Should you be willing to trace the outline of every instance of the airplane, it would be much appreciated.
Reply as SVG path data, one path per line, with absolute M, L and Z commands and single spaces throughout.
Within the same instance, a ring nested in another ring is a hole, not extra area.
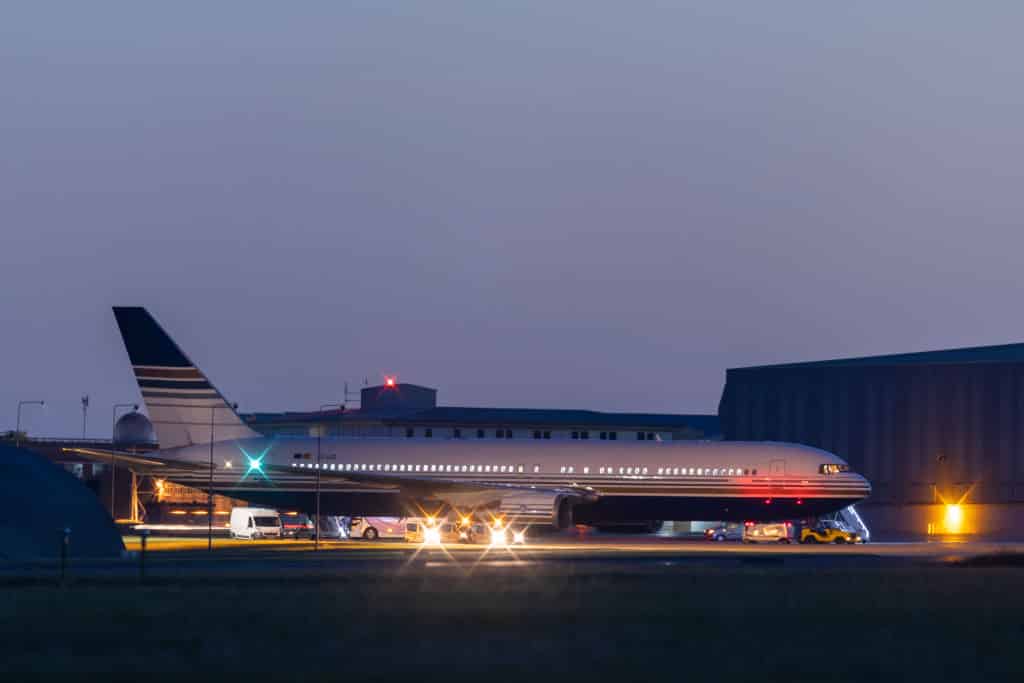
M 195 364 L 186 356 L 144 307 L 114 307 L 113 311 L 160 448 L 144 454 L 81 448 L 68 449 L 101 462 L 115 461 L 143 474 L 261 505 L 314 513 L 319 489 L 319 514 L 403 516 L 426 510 L 484 510 L 563 530 L 579 523 L 596 527 L 656 523 L 663 520 L 773 521 L 820 516 L 839 511 L 869 496 L 871 485 L 834 454 L 808 446 L 778 442 L 676 441 L 480 441 L 374 437 L 267 437 L 253 430 Z

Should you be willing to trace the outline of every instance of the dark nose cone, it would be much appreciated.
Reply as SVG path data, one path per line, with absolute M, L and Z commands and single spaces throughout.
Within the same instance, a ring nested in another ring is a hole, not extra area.
M 151 444 L 156 440 L 152 424 L 144 414 L 137 412 L 132 412 L 124 415 L 116 422 L 114 433 L 114 443 L 116 447 L 123 448 Z

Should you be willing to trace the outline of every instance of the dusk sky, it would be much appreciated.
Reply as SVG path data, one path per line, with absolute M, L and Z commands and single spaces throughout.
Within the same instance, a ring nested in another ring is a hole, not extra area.
M 128 3 L 21 3 L 0 8 L 0 427 L 13 430 L 18 399 L 46 399 L 48 408 L 26 410 L 22 424 L 35 434 L 72 436 L 81 431 L 80 395 L 91 394 L 90 436 L 109 436 L 112 402 L 140 400 L 109 306 L 145 305 L 224 394 L 244 411 L 299 410 L 341 398 L 343 383 L 379 382 L 384 373 L 437 388 L 443 405 L 714 413 L 728 367 L 1024 340 L 1021 298 L 1024 198 L 1023 4 L 1019 3 L 619 3 L 522 0 L 516 2 Z

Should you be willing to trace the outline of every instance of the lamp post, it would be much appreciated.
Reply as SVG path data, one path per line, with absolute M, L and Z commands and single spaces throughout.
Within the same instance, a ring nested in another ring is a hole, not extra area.
M 214 464 L 213 460 L 214 450 L 214 442 L 215 414 L 217 406 L 211 406 L 210 419 L 210 440 L 209 463 L 208 496 L 207 506 L 208 528 L 208 551 L 212 552 L 213 507 L 213 472 Z
M 321 483 L 321 440 L 323 425 L 321 421 L 317 428 L 317 454 L 315 500 L 315 521 L 314 550 L 319 550 L 320 530 L 320 505 Z M 340 411 L 343 410 L 343 403 L 326 403 L 320 405 L 319 412 L 323 413 L 326 408 L 336 408 Z
M 45 406 L 45 401 L 39 400 L 26 400 L 24 401 L 19 401 L 17 411 L 16 429 L 15 433 L 16 443 L 16 447 L 20 447 L 20 419 L 22 406 L 27 405 L 34 405 Z
M 113 405 L 112 416 L 111 451 L 116 450 L 116 420 L 118 410 L 122 408 L 130 408 L 134 411 L 138 411 L 138 404 L 134 403 L 117 403 Z M 111 516 L 116 525 L 115 499 L 116 493 L 116 461 L 113 453 L 111 456 L 111 487 L 110 510 Z
M 212 552 L 212 537 L 214 510 L 213 500 L 214 470 L 214 450 L 215 428 L 215 414 L 218 409 L 226 409 L 237 412 L 238 404 L 233 403 L 229 405 L 216 405 L 210 406 L 210 439 L 209 462 L 208 491 L 207 509 L 208 525 L 208 551 Z

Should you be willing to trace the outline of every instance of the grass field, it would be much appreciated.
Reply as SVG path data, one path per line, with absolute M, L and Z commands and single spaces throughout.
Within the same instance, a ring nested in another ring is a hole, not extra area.
M 337 578 L 207 579 L 152 584 L 83 582 L 67 586 L 0 585 L 0 678 L 10 681 L 92 679 L 91 672 L 115 672 L 133 680 L 376 680 L 556 680 L 875 681 L 879 680 L 964 681 L 1022 680 L 1024 673 L 1024 570 L 1013 568 L 924 567 L 826 570 L 744 567 L 728 569 L 677 566 L 633 571 L 599 570 L 489 569 L 467 576 L 446 572 L 340 574 Z

